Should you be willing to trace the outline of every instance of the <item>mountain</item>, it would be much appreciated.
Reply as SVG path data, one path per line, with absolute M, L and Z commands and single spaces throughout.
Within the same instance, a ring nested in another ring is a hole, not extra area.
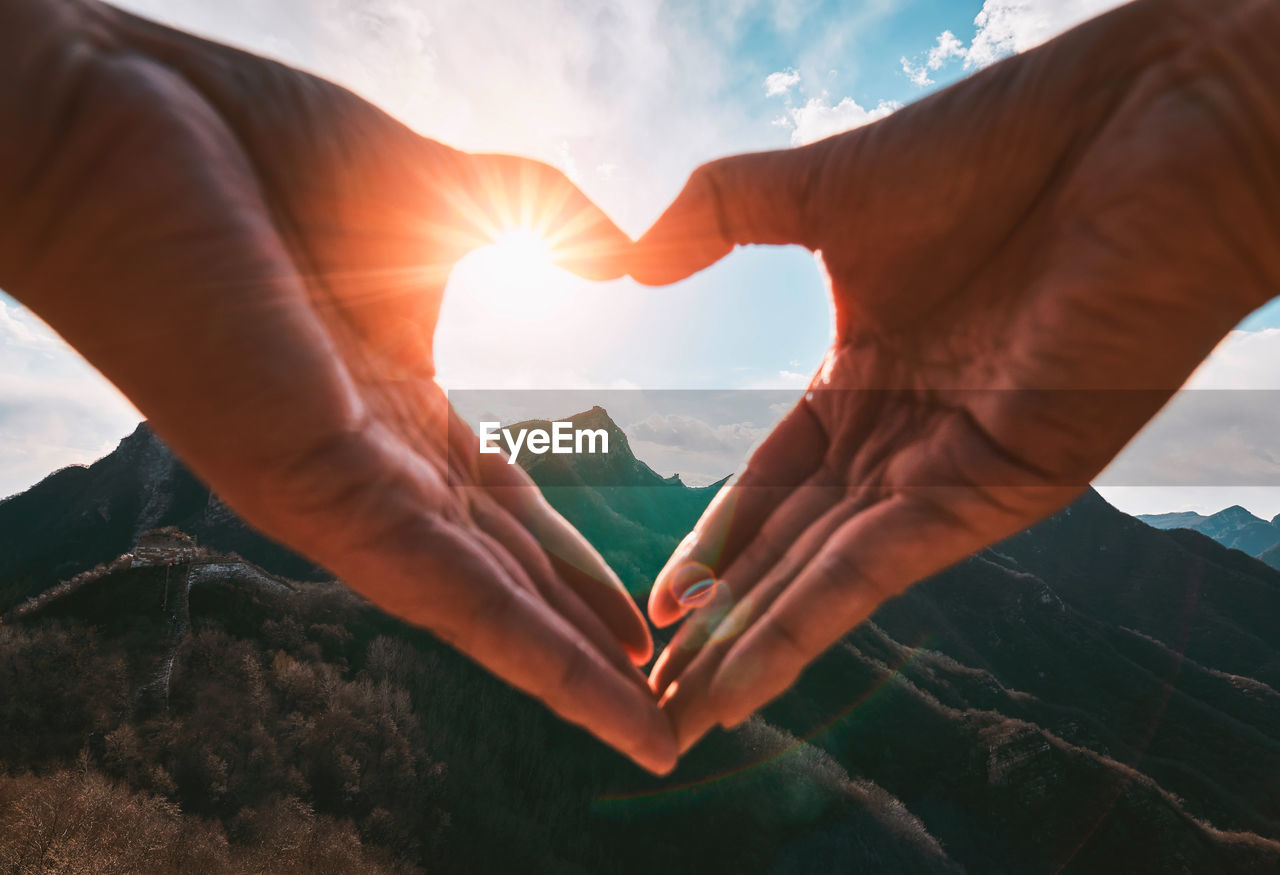
M 1157 530 L 1119 512 L 1091 491 L 1061 513 L 907 590 L 813 663 L 794 688 L 735 732 L 713 731 L 666 780 L 651 779 L 421 631 L 389 618 L 332 581 L 287 579 L 292 558 L 226 521 L 206 534 L 244 532 L 233 557 L 202 539 L 197 550 L 174 534 L 149 534 L 138 559 L 111 560 L 107 547 L 174 517 L 148 508 L 196 508 L 172 493 L 186 483 L 167 463 L 139 471 L 136 434 L 63 493 L 44 484 L 0 506 L 6 562 L 38 596 L 4 616 L 0 629 L 0 771 L 32 770 L 30 778 L 0 779 L 0 864 L 17 834 L 62 843 L 72 828 L 46 812 L 79 811 L 86 794 L 168 838 L 172 852 L 208 871 L 312 869 L 323 859 L 331 871 L 768 872 L 1279 871 L 1280 848 L 1280 573 L 1193 530 Z M 646 550 L 675 537 L 711 494 L 662 478 L 635 459 L 623 434 L 606 458 L 544 456 L 527 470 L 604 552 L 625 558 L 630 536 Z M 30 525 L 21 538 L 6 529 L 26 521 L 8 505 L 22 501 L 50 532 L 66 532 L 65 555 L 109 563 L 55 585 L 73 560 L 59 560 L 55 536 Z M 616 430 L 598 408 L 574 420 Z M 27 819 L 6 832 L 6 800 Z M 650 576 L 662 559 L 644 556 L 635 567 Z M 205 513 L 174 513 L 191 525 L 207 525 Z M 116 490 L 94 522 L 101 487 Z M 260 863 L 270 848 L 304 848 Z
M 1280 515 L 1268 522 L 1255 516 L 1244 508 L 1237 505 L 1208 516 L 1193 512 L 1180 512 L 1137 516 L 1140 520 L 1158 529 L 1189 529 L 1203 533 L 1224 545 L 1259 558 L 1269 550 L 1280 546 Z M 1269 564 L 1279 568 L 1274 558 Z
M 764 723 L 708 740 L 673 779 L 660 783 L 426 633 L 384 614 L 335 581 L 289 581 L 240 557 L 198 547 L 172 530 L 143 536 L 147 547 L 75 576 L 10 610 L 0 618 L 0 867 L 15 871 L 47 871 L 68 860 L 80 871 L 348 873 L 651 873 L 655 871 L 809 872 L 840 863 L 905 872 L 959 871 L 918 820 L 870 781 L 853 778 L 829 756 Z
M 1273 568 L 1280 569 L 1280 543 L 1270 548 L 1260 554 L 1256 557 Z
M 1159 532 L 1121 514 L 1092 492 L 1059 514 L 911 589 L 885 606 L 808 671 L 796 689 L 765 710 L 763 718 L 819 745 L 844 766 L 902 800 L 954 858 L 979 871 L 1029 871 L 1069 866 L 1078 871 L 1155 871 L 1181 858 L 1192 871 L 1204 868 L 1247 869 L 1279 861 L 1280 803 L 1273 791 L 1280 763 L 1280 574 L 1195 532 Z
M 646 595 L 655 576 L 682 537 L 690 531 L 724 481 L 701 487 L 687 487 L 676 474 L 665 479 L 634 455 L 627 437 L 601 406 L 567 418 L 574 429 L 603 430 L 609 437 L 609 454 L 519 454 L 516 461 L 526 470 L 555 509 L 575 524 L 607 560 L 633 594 Z M 530 419 L 507 427 L 514 433 L 531 429 L 551 430 L 551 421 Z
M 50 582 L 65 579 L 130 550 L 142 532 L 171 525 L 196 538 L 200 544 L 241 555 L 286 577 L 305 580 L 323 579 L 331 576 L 295 553 L 262 537 L 241 521 L 186 468 L 144 423 L 122 441 L 114 452 L 90 466 L 72 466 L 57 471 L 27 491 L 0 502 L 0 609 L 46 588 Z

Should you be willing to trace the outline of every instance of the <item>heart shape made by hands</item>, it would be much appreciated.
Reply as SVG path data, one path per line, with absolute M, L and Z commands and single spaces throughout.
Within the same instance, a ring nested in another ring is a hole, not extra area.
M 701 167 L 657 224 L 634 244 L 557 170 L 522 158 L 466 154 L 421 137 L 345 90 L 292 69 L 101 6 L 22 5 L 22 31 L 84 46 L 84 52 L 41 56 L 40 87 L 18 97 L 30 118 L 76 118 L 52 157 L 20 152 L 0 173 L 7 227 L 41 229 L 0 252 L 0 279 L 123 389 L 167 442 L 249 522 L 325 565 L 382 607 L 433 632 L 653 771 L 663 772 L 713 724 L 732 726 L 785 689 L 807 662 L 907 585 L 1042 517 L 1075 496 L 1164 402 L 1240 317 L 1269 298 L 1276 267 L 1275 145 L 1241 108 L 1267 90 L 1219 64 L 1198 33 L 1155 3 L 1131 5 L 865 127 L 802 148 L 728 158 Z M 649 284 L 679 281 L 744 244 L 799 244 L 822 254 L 836 307 L 836 338 L 809 391 L 712 505 L 656 581 L 648 610 L 660 626 L 689 615 L 647 680 L 634 667 L 651 656 L 649 629 L 611 570 L 517 468 L 480 453 L 435 380 L 433 337 L 448 271 L 462 254 L 532 220 L 554 237 L 560 264 L 591 279 L 630 275 Z M 6 168 L 41 168 L 16 182 Z

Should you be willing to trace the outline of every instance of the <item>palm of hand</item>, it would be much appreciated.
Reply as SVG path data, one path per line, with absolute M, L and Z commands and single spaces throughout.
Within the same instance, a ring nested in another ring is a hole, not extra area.
M 103 6 L 49 10 L 51 16 L 85 15 L 75 33 L 89 33 L 79 69 L 52 79 L 79 83 L 52 103 L 84 107 L 74 135 L 36 188 L 52 210 L 78 182 L 77 207 L 21 266 L 12 287 L 123 389 L 176 451 L 251 523 L 330 568 L 375 603 L 408 620 L 428 627 L 501 676 L 653 770 L 666 771 L 675 759 L 668 725 L 633 664 L 651 653 L 648 629 L 616 576 L 581 536 L 548 506 L 521 470 L 477 453 L 476 437 L 455 417 L 434 377 L 431 341 L 451 264 L 532 205 L 557 235 L 565 266 L 595 278 L 617 276 L 616 251 L 627 239 L 556 170 L 524 159 L 468 155 L 419 137 L 370 105 L 335 86 L 268 61 L 171 31 Z M 90 273 L 101 293 L 87 304 L 75 288 Z
M 1060 42 L 986 72 L 875 125 L 795 151 L 730 158 L 704 167 L 640 245 L 640 274 L 664 282 L 722 256 L 735 242 L 799 242 L 822 253 L 836 307 L 836 341 L 805 398 L 758 450 L 736 484 L 721 494 L 657 580 L 649 607 L 655 623 L 669 624 L 691 609 L 676 594 L 701 577 L 718 579 L 714 597 L 691 614 L 655 667 L 650 683 L 672 715 L 683 750 L 714 724 L 733 725 L 791 685 L 805 664 L 904 587 L 1044 517 L 1077 494 L 1161 406 L 1230 327 L 1266 296 L 1255 265 L 1239 254 L 1267 242 L 1240 238 L 1241 217 L 1263 209 L 1228 135 L 1239 108 L 1223 98 L 1215 74 L 1156 41 L 1135 53 L 1141 79 L 1116 69 L 1062 73 L 1061 58 L 1074 48 Z M 1086 107 L 1087 119 L 1056 125 L 1052 114 L 1062 105 Z M 716 239 L 688 237 L 699 223 L 722 231 Z M 1164 52 L 1169 63 L 1152 65 L 1150 55 Z

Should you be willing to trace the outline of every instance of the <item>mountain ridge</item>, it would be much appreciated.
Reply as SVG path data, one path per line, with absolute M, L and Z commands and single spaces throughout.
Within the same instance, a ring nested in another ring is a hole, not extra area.
M 1193 511 L 1138 515 L 1136 518 L 1158 529 L 1173 529 L 1182 528 L 1201 532 L 1227 547 L 1238 550 L 1263 561 L 1275 568 L 1280 568 L 1280 513 L 1270 521 L 1263 520 L 1240 505 L 1234 505 L 1207 516 Z
M 218 800 L 278 791 L 276 783 L 252 784 L 254 754 L 235 748 L 258 721 L 269 729 L 253 737 L 285 781 L 326 816 L 350 816 L 362 841 L 389 848 L 389 828 L 444 831 L 403 854 L 432 867 L 466 872 L 501 855 L 488 836 L 507 835 L 515 859 L 538 860 L 545 871 L 647 871 L 679 861 L 707 871 L 826 871 L 851 866 L 898 871 L 1066 871 L 1269 870 L 1280 868 L 1280 669 L 1280 573 L 1199 531 L 1153 528 L 1118 511 L 1091 490 L 1058 514 L 908 589 L 843 638 L 802 675 L 795 687 L 735 732 L 713 731 L 665 782 L 638 778 L 613 754 L 514 693 L 426 634 L 385 616 L 335 583 L 318 580 L 281 588 L 265 584 L 291 559 L 223 517 L 221 504 L 183 479 L 158 441 L 138 432 L 84 474 L 55 474 L 34 489 L 39 500 L 0 505 L 3 569 L 23 568 L 31 587 L 49 589 L 77 557 L 91 558 L 171 518 L 206 527 L 201 556 L 163 567 L 103 566 L 5 623 L 0 680 L 12 666 L 66 664 L 77 671 L 39 671 L 0 703 L 9 733 L 0 736 L 10 762 L 42 769 L 82 747 L 110 774 L 212 816 L 241 816 Z M 599 470 L 530 466 L 549 499 L 613 563 L 626 563 L 636 597 L 714 493 L 661 479 L 619 441 L 612 464 L 640 485 L 590 485 Z M 122 739 L 169 739 L 177 725 L 216 739 L 121 759 Z M 382 784 L 375 750 L 418 756 L 412 785 Z M 340 689 L 369 719 L 333 725 L 322 689 Z M 441 790 L 426 761 L 438 757 L 458 773 L 466 792 Z M 234 535 L 263 563 L 234 556 L 210 543 Z M 309 726 L 319 733 L 298 748 L 276 743 Z M 551 810 L 556 811 L 555 848 L 542 846 Z M 447 797 L 452 826 L 430 813 Z M 172 587 L 198 580 L 185 603 Z M 602 407 L 583 422 L 604 424 Z

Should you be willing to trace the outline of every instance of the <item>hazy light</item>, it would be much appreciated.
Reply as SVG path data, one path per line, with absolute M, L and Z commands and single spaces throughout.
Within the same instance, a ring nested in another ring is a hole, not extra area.
M 500 233 L 492 245 L 491 257 L 501 260 L 510 271 L 541 270 L 551 265 L 552 261 L 551 245 L 540 233 L 530 228 L 513 228 Z

